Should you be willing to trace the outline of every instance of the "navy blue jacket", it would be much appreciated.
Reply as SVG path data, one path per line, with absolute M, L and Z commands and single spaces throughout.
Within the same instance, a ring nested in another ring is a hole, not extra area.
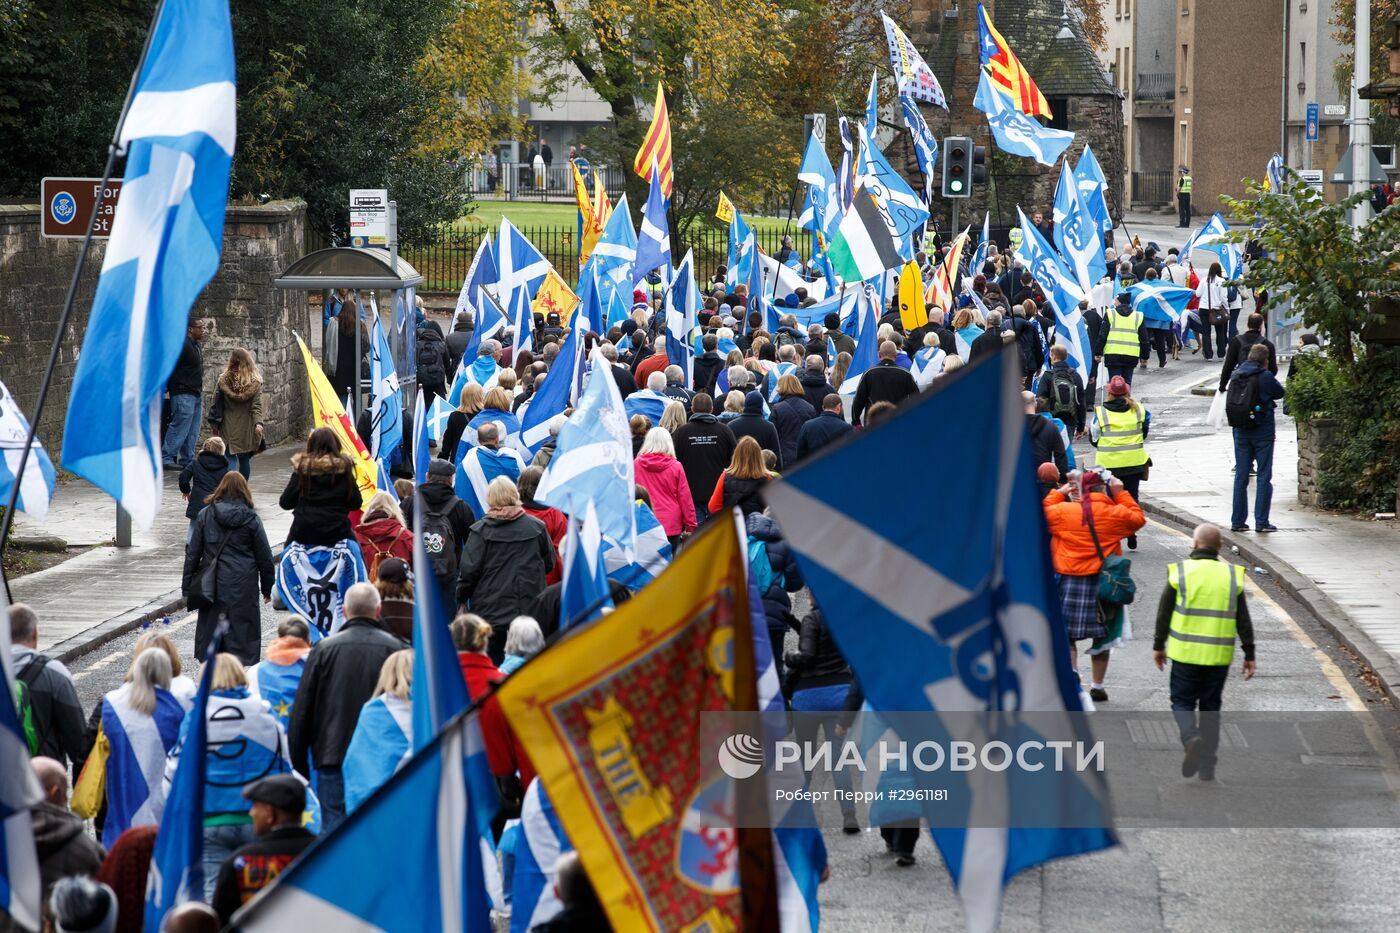
M 1248 360 L 1237 368 L 1231 378 L 1258 376 L 1258 397 L 1261 408 L 1255 419 L 1255 425 L 1250 428 L 1236 428 L 1235 430 L 1253 434 L 1265 432 L 1272 436 L 1275 430 L 1275 414 L 1276 402 L 1284 398 L 1286 390 L 1274 374 L 1264 367 Z
M 762 594 L 763 609 L 770 631 L 785 631 L 789 626 L 796 628 L 799 622 L 791 615 L 791 603 L 788 593 L 799 591 L 805 585 L 800 569 L 777 525 L 772 519 L 760 513 L 750 513 L 746 518 L 747 533 L 751 541 L 755 540 L 763 542 L 773 574 L 772 582 Z
M 853 428 L 839 413 L 822 411 L 818 416 L 803 424 L 798 437 L 797 452 L 798 461 L 853 432 Z

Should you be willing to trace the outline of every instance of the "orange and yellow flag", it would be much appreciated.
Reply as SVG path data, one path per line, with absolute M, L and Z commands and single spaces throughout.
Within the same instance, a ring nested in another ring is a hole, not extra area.
M 593 207 L 595 215 L 597 229 L 604 230 L 612 213 L 613 208 L 605 189 L 601 173 L 596 168 L 593 172 Z
M 651 163 L 655 160 L 661 173 L 661 191 L 668 199 L 671 195 L 673 186 L 672 144 L 671 130 L 663 86 L 658 83 L 655 107 L 651 123 L 634 160 L 634 171 L 643 178 L 651 182 Z
M 550 313 L 558 313 L 560 321 L 567 323 L 573 311 L 582 300 L 572 291 L 562 278 L 554 269 L 550 268 L 533 301 L 531 311 L 546 316 Z
M 579 232 L 579 260 L 580 268 L 587 261 L 602 231 L 602 226 L 597 224 L 597 214 L 590 201 L 587 184 L 575 161 L 570 161 L 574 180 Z
M 315 427 L 329 427 L 340 441 L 341 452 L 354 463 L 356 481 L 362 495 L 362 502 L 367 502 L 377 490 L 377 466 L 361 440 L 334 389 L 300 336 L 295 335 L 307 369 Z
M 1007 97 L 1015 108 L 1031 116 L 1052 117 L 1050 105 L 1005 39 L 997 30 L 984 6 L 979 2 L 980 50 L 981 63 L 987 68 L 993 87 Z
M 925 293 L 925 302 L 942 310 L 946 316 L 950 314 L 955 304 L 954 288 L 962 254 L 969 240 L 969 226 L 955 238 L 944 261 L 939 264 Z

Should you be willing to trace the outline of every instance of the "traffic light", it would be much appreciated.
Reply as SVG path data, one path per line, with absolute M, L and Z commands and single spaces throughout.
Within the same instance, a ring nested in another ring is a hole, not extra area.
M 988 171 L 986 163 L 987 153 L 986 146 L 973 146 L 973 150 L 971 174 L 971 182 L 973 186 L 986 184 L 988 180 Z
M 949 199 L 970 198 L 973 173 L 974 146 L 971 137 L 945 137 L 943 144 L 944 161 L 942 179 L 942 196 Z

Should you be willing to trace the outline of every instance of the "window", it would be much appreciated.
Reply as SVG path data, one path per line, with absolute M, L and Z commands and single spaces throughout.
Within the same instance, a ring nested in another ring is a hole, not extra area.
M 1396 168 L 1396 147 L 1392 144 L 1385 145 L 1373 145 L 1372 148 L 1373 155 L 1380 165 L 1382 169 L 1390 170 Z
M 1050 106 L 1051 114 L 1049 126 L 1055 129 L 1066 130 L 1070 129 L 1068 121 L 1068 97 L 1048 97 L 1047 101 Z

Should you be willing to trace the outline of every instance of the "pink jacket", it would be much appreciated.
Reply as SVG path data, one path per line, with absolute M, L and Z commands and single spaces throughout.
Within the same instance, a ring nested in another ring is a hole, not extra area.
M 676 458 L 659 453 L 649 453 L 638 456 L 635 461 L 635 482 L 646 488 L 651 497 L 651 506 L 668 537 L 695 530 L 697 523 L 694 503 L 683 468 Z

